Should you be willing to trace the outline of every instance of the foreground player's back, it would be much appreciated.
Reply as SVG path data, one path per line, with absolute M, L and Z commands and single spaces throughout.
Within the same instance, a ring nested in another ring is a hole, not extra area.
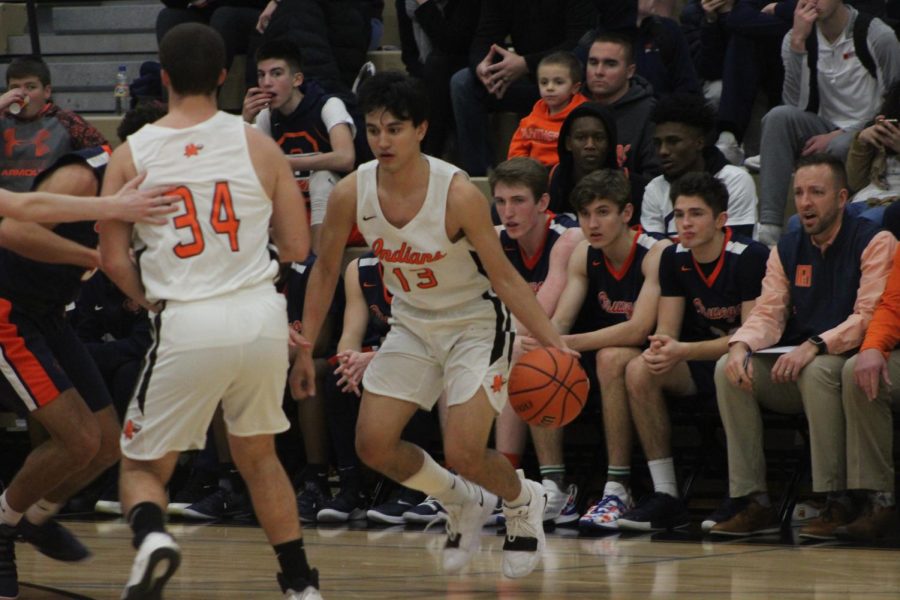
M 245 127 L 240 118 L 220 112 L 191 128 L 175 129 L 150 124 L 129 138 L 135 170 L 148 173 L 142 186 L 177 185 L 176 193 L 182 197 L 184 208 L 169 224 L 158 226 L 136 226 L 135 232 L 141 275 L 149 300 L 194 300 L 211 297 L 254 285 L 273 278 L 277 269 L 266 248 L 273 204 L 262 186 L 251 160 Z

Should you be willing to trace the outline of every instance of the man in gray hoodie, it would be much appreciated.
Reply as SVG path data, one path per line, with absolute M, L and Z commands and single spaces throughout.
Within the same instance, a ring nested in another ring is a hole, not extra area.
M 621 33 L 603 32 L 597 34 L 590 43 L 586 71 L 586 95 L 592 100 L 610 109 L 616 121 L 617 143 L 624 153 L 624 167 L 628 170 L 630 179 L 643 185 L 662 171 L 654 148 L 652 139 L 654 126 L 649 119 L 655 105 L 652 88 L 646 80 L 635 74 L 634 50 L 630 39 Z

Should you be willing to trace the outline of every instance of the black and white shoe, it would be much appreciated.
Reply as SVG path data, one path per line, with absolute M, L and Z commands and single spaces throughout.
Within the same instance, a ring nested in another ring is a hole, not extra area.
M 448 573 L 454 573 L 463 569 L 475 553 L 480 549 L 481 541 L 481 532 L 484 522 L 490 515 L 497 501 L 497 496 L 487 491 L 479 488 L 478 498 L 461 504 L 445 504 L 447 515 L 446 527 L 447 537 L 442 557 L 443 570 Z
M 405 523 L 404 513 L 413 509 L 424 499 L 424 494 L 420 492 L 404 488 L 394 495 L 387 501 L 368 510 L 366 514 L 368 520 L 373 523 L 395 525 Z
M 252 512 L 252 508 L 247 495 L 234 492 L 220 487 L 204 498 L 182 510 L 182 516 L 188 519 L 211 521 L 225 519 Z
M 161 600 L 163 587 L 174 574 L 180 564 L 181 558 L 180 548 L 169 534 L 160 532 L 152 532 L 145 537 L 139 549 L 134 561 L 130 577 L 121 597 L 122 600 Z
M 311 569 L 309 580 L 292 581 L 288 582 L 282 573 L 278 573 L 277 579 L 284 595 L 285 600 L 324 600 L 319 591 L 318 573 L 316 569 Z
M 335 497 L 325 503 L 322 508 L 317 514 L 317 521 L 321 523 L 340 523 L 366 519 L 365 499 L 362 494 L 354 490 L 341 490 Z
M 50 519 L 41 525 L 34 525 L 23 517 L 16 527 L 16 531 L 23 540 L 31 544 L 41 553 L 50 558 L 65 562 L 81 562 L 89 559 L 92 555 L 88 548 L 83 545 L 74 534 L 54 519 Z
M 633 509 L 623 515 L 618 521 L 618 528 L 622 530 L 643 531 L 659 531 L 683 528 L 689 526 L 689 516 L 682 501 L 668 494 L 660 492 L 655 492 L 643 498 Z
M 403 513 L 404 521 L 409 524 L 421 524 L 428 525 L 434 522 L 445 522 L 447 517 L 447 512 L 439 501 L 434 496 L 428 496 L 425 500 Z
M 547 492 L 544 486 L 537 482 L 522 478 L 522 484 L 530 489 L 531 497 L 528 503 L 522 506 L 513 508 L 503 505 L 506 522 L 506 536 L 503 547 L 502 571 L 506 577 L 515 578 L 525 577 L 533 571 L 542 556 L 545 544 L 545 535 L 543 525 L 543 518 L 547 502 Z

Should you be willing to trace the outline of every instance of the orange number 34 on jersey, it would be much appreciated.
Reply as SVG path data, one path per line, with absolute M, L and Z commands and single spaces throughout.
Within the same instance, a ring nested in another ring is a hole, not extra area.
M 216 234 L 227 235 L 231 251 L 238 252 L 239 248 L 238 231 L 240 222 L 235 215 L 231 192 L 227 182 L 216 182 L 215 187 L 211 213 L 208 220 Z M 183 259 L 195 256 L 203 252 L 205 248 L 205 242 L 198 218 L 197 210 L 192 193 L 189 188 L 182 186 L 170 192 L 181 197 L 185 206 L 185 213 L 175 217 L 173 221 L 176 228 L 181 229 L 190 229 L 192 240 L 187 243 L 182 242 L 173 247 L 173 251 L 178 257 Z

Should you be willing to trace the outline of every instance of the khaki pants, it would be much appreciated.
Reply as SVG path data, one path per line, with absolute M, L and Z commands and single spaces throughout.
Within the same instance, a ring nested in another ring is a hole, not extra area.
M 855 356 L 847 361 L 843 369 L 843 402 L 846 419 L 847 461 L 847 488 L 894 492 L 893 437 L 893 426 L 892 403 L 900 403 L 900 351 L 893 351 L 888 361 L 889 377 L 895 386 L 891 389 L 881 380 L 879 387 L 879 395 L 871 402 L 855 382 L 853 373 L 856 362 Z
M 761 407 L 783 414 L 797 414 L 804 412 L 809 423 L 813 488 L 816 492 L 847 490 L 846 479 L 845 423 L 841 394 L 841 374 L 846 358 L 832 355 L 818 356 L 803 369 L 796 383 L 776 384 L 771 380 L 771 369 L 779 355 L 757 354 L 751 358 L 754 380 L 752 393 L 732 385 L 725 375 L 724 366 L 728 356 L 724 356 L 717 362 L 715 378 L 718 405 L 727 438 L 730 490 L 731 497 L 739 497 L 766 490 L 766 466 L 763 448 L 763 434 Z

